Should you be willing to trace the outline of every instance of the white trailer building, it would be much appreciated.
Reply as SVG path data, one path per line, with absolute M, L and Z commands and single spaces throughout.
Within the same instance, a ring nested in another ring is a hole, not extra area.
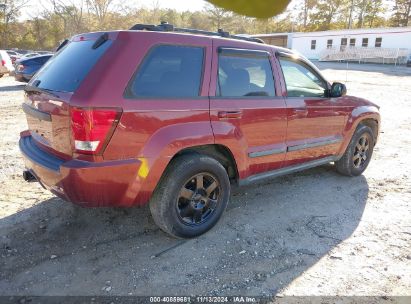
M 386 28 L 364 29 L 342 30 L 315 32 L 280 33 L 253 35 L 253 37 L 257 37 L 262 39 L 267 43 L 290 48 L 297 51 L 306 57 L 313 60 L 344 60 L 388 62 L 404 62 L 408 54 L 411 53 L 411 27 L 403 27 L 401 28 Z

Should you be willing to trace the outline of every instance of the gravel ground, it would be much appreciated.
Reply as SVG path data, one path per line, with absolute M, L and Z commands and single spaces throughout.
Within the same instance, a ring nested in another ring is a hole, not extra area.
M 403 67 L 364 65 L 350 65 L 347 72 L 345 64 L 320 64 L 321 68 L 328 79 L 346 82 L 350 94 L 370 99 L 380 104 L 383 120 L 382 133 L 371 164 L 363 176 L 352 178 L 339 176 L 330 165 L 287 176 L 266 181 L 260 184 L 235 190 L 227 211 L 217 226 L 207 234 L 193 240 L 183 241 L 170 238 L 154 225 L 147 208 L 117 209 L 82 209 L 55 197 L 35 183 L 25 183 L 21 177 L 23 166 L 17 144 L 19 132 L 27 127 L 21 107 L 24 87 L 9 77 L 0 78 L 0 203 L 0 295 L 245 295 L 388 296 L 411 295 L 411 167 L 409 162 L 411 153 L 411 69 Z

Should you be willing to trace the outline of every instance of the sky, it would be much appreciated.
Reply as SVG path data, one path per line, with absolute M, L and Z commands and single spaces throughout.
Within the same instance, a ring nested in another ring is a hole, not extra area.
M 171 0 L 161 0 L 163 1 L 158 1 L 160 5 L 160 7 L 165 8 L 173 8 L 179 11 L 183 11 L 187 10 L 194 11 L 202 10 L 202 9 L 207 2 L 203 0 Z M 148 6 L 152 5 L 153 1 L 151 0 L 139 0 L 137 1 L 129 1 L 132 2 L 137 2 L 138 4 Z
M 157 1 L 161 9 L 162 8 L 171 8 L 175 9 L 179 11 L 184 11 L 188 10 L 191 11 L 195 11 L 202 10 L 204 6 L 207 2 L 204 0 L 141 0 L 122 0 L 121 2 L 130 6 L 135 7 L 153 7 Z M 22 20 L 29 19 L 31 15 L 36 15 L 36 12 L 41 11 L 43 7 L 50 3 L 46 0 L 29 0 L 28 4 L 22 11 L 20 18 Z M 68 3 L 73 2 L 79 1 L 81 0 L 67 0 Z

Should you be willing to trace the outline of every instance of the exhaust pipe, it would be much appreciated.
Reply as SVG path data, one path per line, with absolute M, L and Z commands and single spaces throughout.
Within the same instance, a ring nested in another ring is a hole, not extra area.
M 24 171 L 23 172 L 23 179 L 28 182 L 35 182 L 36 180 L 35 176 L 30 172 L 31 171 L 26 170 Z

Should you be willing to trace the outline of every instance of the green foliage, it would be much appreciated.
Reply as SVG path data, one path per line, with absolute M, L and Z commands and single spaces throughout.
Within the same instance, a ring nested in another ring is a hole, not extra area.
M 392 13 L 391 25 L 396 26 L 406 26 L 411 25 L 411 0 L 394 0 L 393 15 Z
M 347 15 L 348 11 L 349 0 L 336 0 L 332 1 L 328 0 L 319 0 L 314 7 L 314 12 L 310 16 L 310 20 L 312 20 L 312 29 L 317 30 L 328 30 L 336 28 L 341 28 L 344 24 L 347 25 Z

